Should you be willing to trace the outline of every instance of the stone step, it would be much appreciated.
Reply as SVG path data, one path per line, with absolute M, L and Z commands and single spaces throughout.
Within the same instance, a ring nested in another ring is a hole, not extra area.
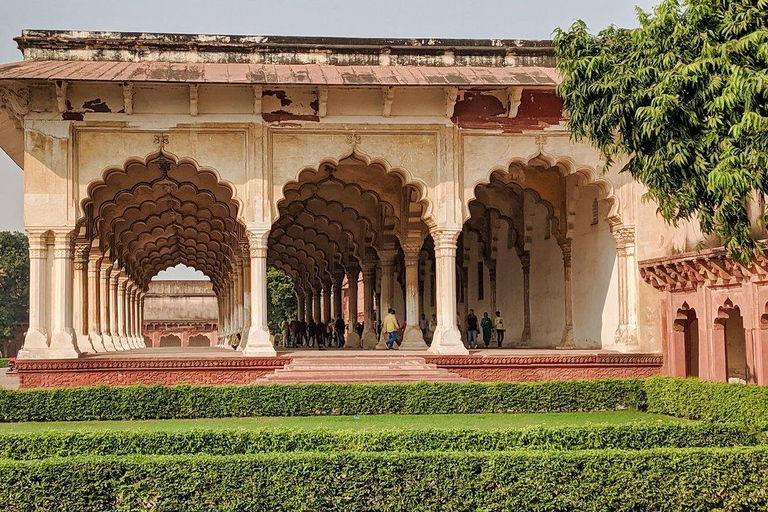
M 306 383 L 387 383 L 410 382 L 467 382 L 467 379 L 431 364 L 426 363 L 423 357 L 405 356 L 369 356 L 353 357 L 355 356 L 326 356 L 295 357 L 291 363 L 258 380 L 259 383 L 281 383 L 285 384 Z

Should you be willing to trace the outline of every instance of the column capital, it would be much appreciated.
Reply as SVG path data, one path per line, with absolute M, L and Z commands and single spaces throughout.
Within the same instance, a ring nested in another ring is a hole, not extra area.
M 616 224 L 611 226 L 611 232 L 616 242 L 617 249 L 623 249 L 635 244 L 635 229 L 634 225 L 620 224 Z
M 357 281 L 358 278 L 361 271 L 360 267 L 356 265 L 351 265 L 346 268 L 346 275 L 348 282 Z
M 447 249 L 448 248 L 456 250 L 458 238 L 462 231 L 461 227 L 450 226 L 452 227 L 441 227 L 435 228 L 430 232 L 435 244 L 435 250 Z
M 388 248 L 378 249 L 377 253 L 382 265 L 390 265 L 394 263 L 394 261 L 398 254 L 397 248 L 391 247 L 393 248 Z

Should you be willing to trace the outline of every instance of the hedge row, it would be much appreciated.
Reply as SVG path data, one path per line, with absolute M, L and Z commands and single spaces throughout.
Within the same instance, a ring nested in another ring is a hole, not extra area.
M 9 366 L 9 359 L 7 358 L 0 358 L 0 368 L 8 368 Z
M 0 461 L 0 510 L 118 511 L 168 511 L 323 510 L 346 511 L 378 510 L 459 511 L 531 511 L 606 510 L 617 511 L 768 510 L 768 447 L 710 449 L 666 449 L 641 451 L 532 451 L 469 453 L 360 453 L 356 452 L 242 455 L 225 457 L 199 456 L 120 457 L 48 459 L 37 461 Z
M 21 460 L 55 457 L 121 455 L 174 455 L 193 454 L 230 455 L 272 452 L 329 452 L 349 450 L 364 452 L 402 451 L 407 452 L 440 451 L 503 451 L 521 448 L 573 450 L 594 449 L 630 449 L 745 446 L 757 445 L 765 440 L 763 433 L 752 431 L 741 425 L 699 423 L 695 424 L 670 423 L 653 425 L 595 425 L 582 427 L 534 428 L 518 430 L 448 430 L 348 431 L 283 429 L 265 430 L 196 430 L 185 432 L 140 432 L 118 431 L 90 432 L 44 432 L 32 434 L 6 434 L 0 437 L 0 457 Z
M 646 381 L 645 390 L 647 397 L 647 411 L 698 420 L 721 421 L 738 421 L 752 423 L 768 423 L 768 386 L 742 385 L 700 381 L 696 379 L 677 379 L 665 377 L 654 377 Z
M 0 422 L 194 418 L 375 414 L 424 414 L 522 412 L 563 412 L 644 408 L 645 394 L 643 381 L 635 379 L 621 380 L 557 381 L 526 383 L 431 383 L 376 385 L 338 385 L 334 384 L 222 386 L 152 386 L 104 387 L 32 390 L 0 390 Z

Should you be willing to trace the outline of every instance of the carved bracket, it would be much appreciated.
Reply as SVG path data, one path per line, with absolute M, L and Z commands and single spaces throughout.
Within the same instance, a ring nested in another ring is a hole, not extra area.
M 29 111 L 29 106 L 30 94 L 27 88 L 14 89 L 4 86 L 0 86 L 0 107 L 7 111 L 11 119 L 18 128 L 22 127 L 24 117 Z
M 451 118 L 454 113 L 454 109 L 457 101 L 458 93 L 458 87 L 445 87 L 444 91 L 446 106 L 446 111 L 445 118 Z
M 383 102 L 382 111 L 382 117 L 390 117 L 392 105 L 394 100 L 395 92 L 394 88 L 390 86 L 382 87 L 382 98 Z

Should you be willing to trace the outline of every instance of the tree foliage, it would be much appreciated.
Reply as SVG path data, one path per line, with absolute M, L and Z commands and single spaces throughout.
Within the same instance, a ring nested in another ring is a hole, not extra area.
M 295 316 L 297 312 L 297 302 L 294 290 L 294 286 L 291 278 L 281 270 L 271 267 L 267 270 L 267 281 L 269 302 L 268 303 L 268 324 L 271 333 L 279 335 L 283 332 L 283 324 Z
M 29 267 L 28 240 L 26 235 L 21 232 L 0 232 L 0 344 L 3 344 L 14 337 L 15 332 L 19 325 L 28 321 L 29 282 Z
M 638 9 L 641 28 L 633 31 L 611 27 L 593 36 L 582 21 L 575 23 L 568 31 L 556 30 L 555 46 L 563 79 L 558 90 L 565 108 L 574 140 L 587 139 L 598 148 L 608 165 L 627 156 L 626 170 L 648 189 L 647 198 L 656 201 L 663 218 L 671 222 L 697 218 L 704 232 L 718 235 L 734 258 L 745 262 L 762 250 L 752 236 L 746 205 L 754 193 L 768 194 L 768 0 L 664 0 L 651 14 Z

